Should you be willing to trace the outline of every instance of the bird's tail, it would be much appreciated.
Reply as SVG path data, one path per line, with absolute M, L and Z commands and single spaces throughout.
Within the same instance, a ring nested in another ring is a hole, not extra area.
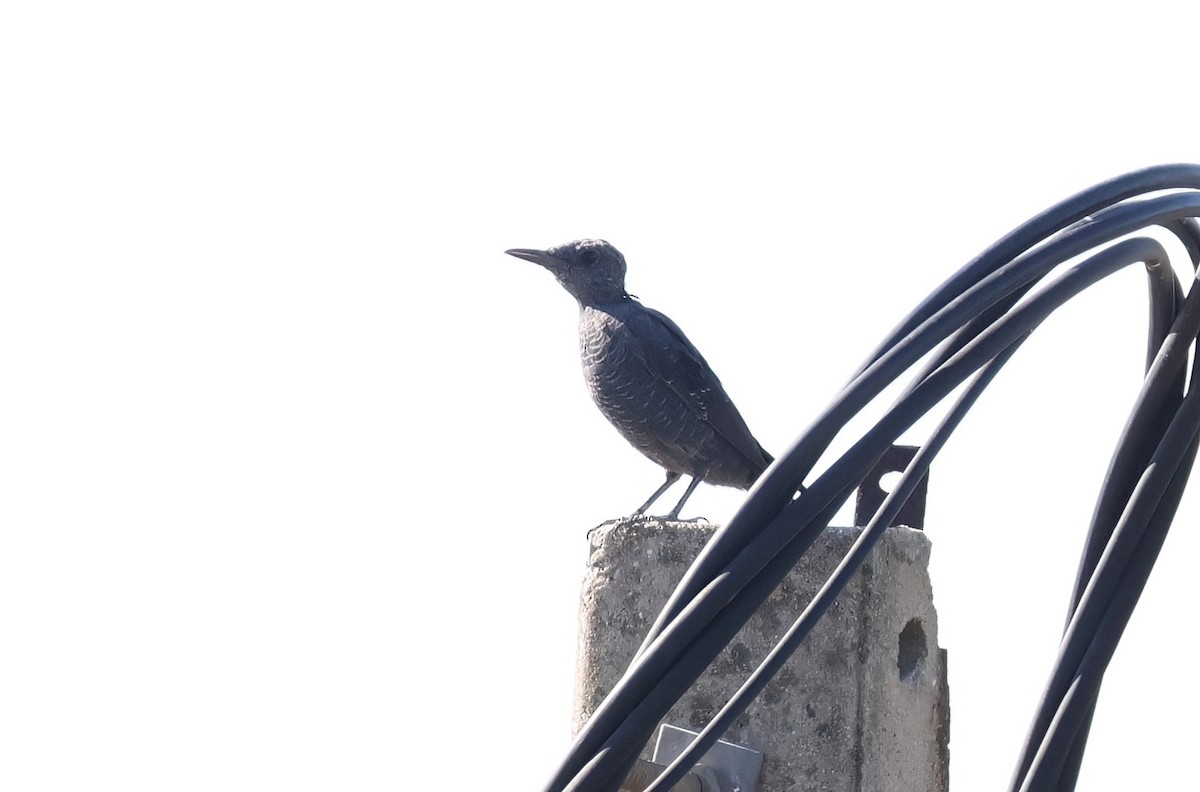
M 774 457 L 770 454 L 758 443 L 758 449 L 763 461 L 762 469 L 760 470 L 760 474 L 774 461 Z

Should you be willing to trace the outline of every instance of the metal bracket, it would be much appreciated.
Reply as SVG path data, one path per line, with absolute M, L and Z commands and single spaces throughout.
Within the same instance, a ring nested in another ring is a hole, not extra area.
M 720 739 L 697 763 L 696 770 L 709 771 L 719 784 L 720 792 L 755 792 L 764 758 L 761 752 Z M 698 733 L 663 723 L 660 729 L 652 760 L 658 764 L 667 765 L 683 753 L 695 738 Z
M 856 494 L 855 515 L 855 526 L 864 527 L 881 505 L 887 494 L 880 484 L 882 477 L 890 473 L 903 471 L 919 451 L 919 447 L 893 445 L 884 454 L 860 484 Z M 928 471 L 917 485 L 893 521 L 892 526 L 902 525 L 919 530 L 923 529 L 928 486 Z

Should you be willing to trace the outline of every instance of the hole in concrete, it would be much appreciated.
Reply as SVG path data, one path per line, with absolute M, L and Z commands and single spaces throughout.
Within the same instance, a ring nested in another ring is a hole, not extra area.
M 901 679 L 906 680 L 911 679 L 928 652 L 926 635 L 919 618 L 913 618 L 905 625 L 899 636 L 898 661 L 898 667 Z

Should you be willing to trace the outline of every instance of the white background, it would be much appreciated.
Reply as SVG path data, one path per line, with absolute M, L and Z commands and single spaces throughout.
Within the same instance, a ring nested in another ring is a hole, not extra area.
M 0 17 L 0 788 L 15 790 L 536 789 L 567 748 L 577 595 L 590 526 L 633 509 L 661 479 L 658 470 L 625 445 L 590 404 L 578 373 L 573 302 L 546 273 L 501 251 L 603 236 L 627 255 L 630 290 L 677 320 L 707 356 L 764 446 L 780 454 L 888 329 L 939 281 L 1018 222 L 1071 193 L 1138 166 L 1200 159 L 1195 71 L 1200 5 L 1048 8 L 1048 4 L 681 4 L 445 3 L 40 3 L 7 3 Z M 1103 469 L 1139 382 L 1145 318 L 1143 276 L 1130 270 L 1099 286 L 1050 320 L 984 397 L 933 469 L 928 519 L 942 644 L 951 651 L 953 785 L 959 789 L 1003 789 L 1055 647 L 1079 546 Z M 1197 495 L 1192 491 L 1105 685 L 1081 789 L 1178 788 L 1191 776 L 1197 701 L 1194 622 Z M 741 492 L 702 487 L 686 511 L 720 522 L 736 509 Z

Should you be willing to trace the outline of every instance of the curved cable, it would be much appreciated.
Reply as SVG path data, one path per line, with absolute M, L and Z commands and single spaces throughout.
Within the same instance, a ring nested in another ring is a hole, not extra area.
M 592 715 L 546 789 L 603 792 L 618 787 L 663 714 L 682 695 L 801 558 L 877 460 L 900 435 L 964 384 L 968 383 L 833 575 L 757 670 L 651 789 L 668 789 L 723 732 L 792 653 L 853 574 L 945 442 L 993 377 L 1044 319 L 1090 285 L 1132 262 L 1146 263 L 1149 287 L 1148 373 L 1141 393 L 1119 441 L 1092 517 L 1070 604 L 1070 618 L 1056 663 L 1012 779 L 1012 790 L 1072 789 L 1103 673 L 1166 535 L 1196 453 L 1200 411 L 1195 379 L 1185 382 L 1187 361 L 1200 329 L 1200 288 L 1183 293 L 1161 243 L 1146 236 L 1128 236 L 1155 225 L 1177 236 L 1195 267 L 1200 253 L 1200 165 L 1154 167 L 1105 182 L 1051 207 L 1004 237 L 938 287 L 886 337 L 828 407 L 758 481 L 735 516 L 712 537 L 669 599 L 623 677 Z M 913 379 L 880 420 L 795 495 L 839 432 L 890 385 L 907 375 Z M 1041 288 L 1038 283 L 1069 261 L 1075 264 Z

